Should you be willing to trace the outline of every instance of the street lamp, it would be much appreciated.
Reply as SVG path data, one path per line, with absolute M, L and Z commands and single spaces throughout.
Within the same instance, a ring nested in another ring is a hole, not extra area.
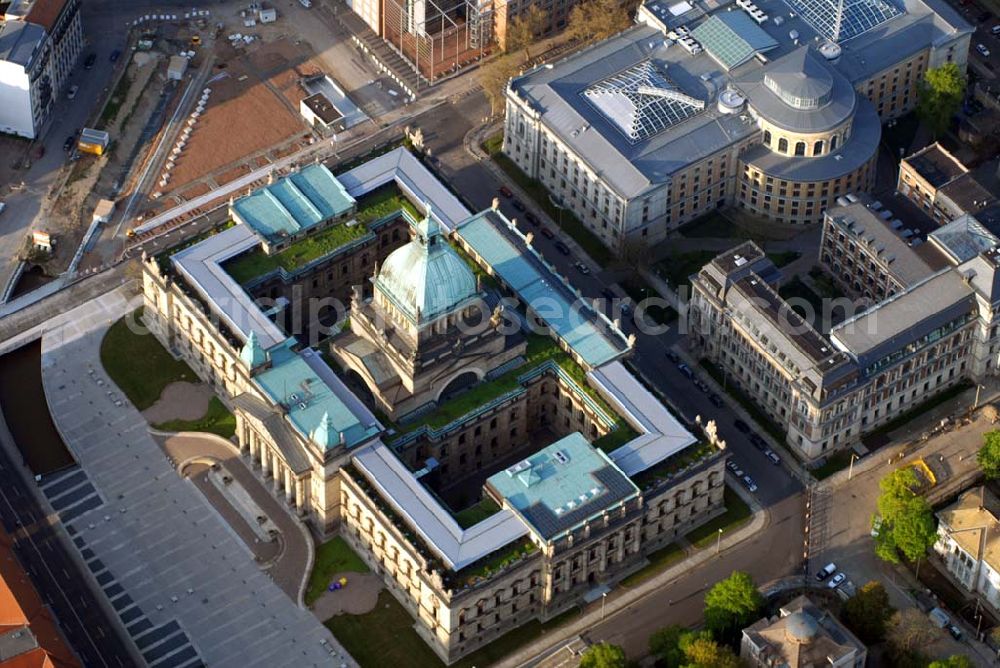
M 721 540 L 723 532 L 723 531 L 722 527 L 718 529 L 717 540 L 717 549 L 716 554 L 718 555 L 720 554 L 721 546 Z
M 853 465 L 856 460 L 860 458 L 856 453 L 852 452 L 851 457 L 849 468 L 849 480 L 851 480 L 853 475 Z
M 562 203 L 561 197 L 554 196 L 550 194 L 548 196 L 550 203 L 559 211 L 558 218 L 558 225 L 561 230 L 563 222 L 562 220 L 563 210 L 565 208 Z
M 972 411 L 974 411 L 978 408 L 980 396 L 980 391 L 985 387 L 981 384 L 977 384 L 975 398 L 974 403 L 972 407 Z
M 601 618 L 602 622 L 604 620 L 605 616 L 605 608 L 607 596 L 607 592 L 603 592 L 602 595 Z

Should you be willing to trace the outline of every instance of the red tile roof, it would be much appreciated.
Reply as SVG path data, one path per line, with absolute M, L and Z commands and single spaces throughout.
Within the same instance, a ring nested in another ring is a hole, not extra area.
M 43 26 L 47 32 L 51 32 L 57 21 L 63 9 L 66 4 L 67 0 L 35 0 L 34 4 L 30 8 L 25 18 L 26 21 Z

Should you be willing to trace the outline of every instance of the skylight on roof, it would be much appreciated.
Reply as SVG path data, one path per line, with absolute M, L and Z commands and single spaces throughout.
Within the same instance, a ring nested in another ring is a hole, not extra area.
M 683 93 L 649 60 L 644 60 L 631 67 L 586 88 L 581 94 L 633 143 L 645 140 L 682 121 L 700 112 L 705 106 L 704 102 Z
M 862 34 L 890 20 L 903 14 L 902 10 L 894 4 L 892 0 L 784 0 L 787 5 L 796 12 L 818 33 L 835 42 L 843 42 Z
M 723 12 L 712 16 L 693 30 L 692 35 L 709 53 L 719 63 L 728 70 L 735 68 L 751 59 L 758 52 L 765 52 L 778 46 L 777 41 L 761 28 L 744 12 Z

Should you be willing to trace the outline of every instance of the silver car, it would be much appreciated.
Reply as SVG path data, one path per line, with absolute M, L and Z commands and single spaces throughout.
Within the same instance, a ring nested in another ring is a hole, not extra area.
M 838 572 L 827 584 L 828 588 L 835 589 L 841 585 L 846 579 L 846 574 L 842 572 Z

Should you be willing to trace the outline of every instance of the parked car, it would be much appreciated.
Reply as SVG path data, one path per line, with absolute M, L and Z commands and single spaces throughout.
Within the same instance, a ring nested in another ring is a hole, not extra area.
M 750 426 L 744 421 L 740 419 L 736 419 L 733 423 L 736 429 L 742 433 L 746 434 L 750 433 Z
M 724 407 L 724 402 L 722 398 L 716 393 L 711 393 L 709 396 L 709 400 L 712 405 L 718 408 Z
M 71 151 L 73 149 L 76 140 L 75 135 L 70 135 L 65 139 L 63 146 L 63 150 L 67 152 Z
M 677 366 L 678 371 L 683 375 L 690 380 L 694 380 L 694 374 L 690 367 L 685 363 L 678 363 Z
M 531 212 L 526 212 L 525 217 L 529 224 L 535 226 L 539 226 L 540 222 L 537 216 L 536 216 Z
M 669 361 L 675 364 L 680 363 L 680 359 L 678 354 L 674 351 L 668 349 L 666 355 Z
M 991 33 L 994 35 L 1000 35 L 1000 25 L 996 25 L 991 28 Z
M 881 516 L 875 515 L 872 520 L 872 528 L 870 532 L 871 537 L 876 538 L 879 536 L 883 520 Z
M 4 202 L 0 202 L 0 214 L 2 214 L 3 210 L 6 208 L 6 204 Z
M 748 439 L 756 448 L 763 451 L 763 450 L 767 449 L 767 444 L 765 440 L 759 435 L 755 433 L 749 433 Z
M 549 228 L 543 226 L 541 229 L 541 234 L 548 239 L 553 239 L 555 235 L 554 234 Z
M 96 53 L 90 53 L 86 58 L 84 62 L 84 69 L 89 70 L 93 68 L 96 62 L 96 57 L 97 59 Z
M 728 459 L 726 462 L 726 468 L 731 471 L 735 472 L 738 468 L 737 464 L 736 463 L 733 459 Z
M 832 562 L 828 564 L 816 574 L 816 579 L 821 582 L 825 580 L 831 575 L 836 572 L 836 564 Z
M 69 101 L 75 98 L 79 90 L 79 86 L 75 84 L 71 85 L 67 91 L 66 97 Z
M 960 641 L 962 638 L 962 631 L 954 624 L 950 624 L 947 628 L 948 632 L 951 634 L 954 639 Z
M 513 196 L 513 192 L 506 186 L 501 186 L 499 189 L 500 194 L 504 197 L 509 198 Z
M 591 273 L 589 268 L 583 262 L 577 261 L 579 262 L 575 262 L 573 266 L 583 275 L 588 275 Z
M 555 241 L 555 247 L 559 252 L 565 256 L 569 256 L 571 253 L 570 249 L 561 241 Z
M 750 475 L 745 475 L 740 479 L 744 485 L 750 492 L 755 493 L 758 488 L 755 482 Z
M 987 58 L 990 56 L 990 51 L 986 46 L 980 43 L 975 46 L 976 50 L 982 57 Z
M 511 202 L 511 206 L 517 211 L 524 212 L 526 208 L 523 202 L 517 198 L 513 198 Z
M 109 57 L 109 59 L 111 63 L 115 63 L 119 58 L 121 54 L 120 50 L 117 49 L 112 51 Z
M 696 379 L 694 382 L 695 386 L 703 393 L 708 394 L 710 390 L 709 386 L 700 379 Z
M 765 449 L 764 452 L 765 457 L 774 465 L 780 465 L 781 461 L 780 457 L 773 451 L 769 449 Z
M 833 578 L 827 583 L 827 587 L 831 589 L 835 589 L 841 585 L 846 579 L 846 573 L 840 572 L 833 576 Z

